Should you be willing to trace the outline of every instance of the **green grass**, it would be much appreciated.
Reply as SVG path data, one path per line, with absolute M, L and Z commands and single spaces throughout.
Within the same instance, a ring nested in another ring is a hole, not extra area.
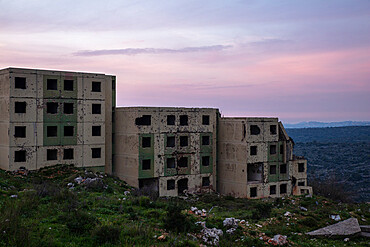
M 339 204 L 326 198 L 314 196 L 310 198 L 302 197 L 287 197 L 283 199 L 274 199 L 256 200 L 238 199 L 211 194 L 200 196 L 191 196 L 185 200 L 177 198 L 151 198 L 137 193 L 122 181 L 107 175 L 89 173 L 71 166 L 58 166 L 43 169 L 37 172 L 32 172 L 27 176 L 17 176 L 0 170 L 0 246 L 148 246 L 199 246 L 202 242 L 200 235 L 201 228 L 194 223 L 198 221 L 206 221 L 207 227 L 223 229 L 224 234 L 220 239 L 219 246 L 265 246 L 264 241 L 259 238 L 265 235 L 272 238 L 275 234 L 287 235 L 291 246 L 366 246 L 368 239 L 354 238 L 347 243 L 340 239 L 312 239 L 304 235 L 304 233 L 336 222 L 328 218 L 330 214 L 338 214 L 344 219 L 355 217 L 363 224 L 370 224 L 369 204 Z M 66 185 L 79 176 L 86 177 L 101 177 L 103 183 L 88 187 L 76 184 L 72 191 Z M 222 222 L 229 216 L 248 221 L 249 225 L 239 226 L 233 235 L 228 235 Z M 192 205 L 211 212 L 205 219 L 188 212 Z M 163 240 L 157 240 L 163 233 L 167 237 Z M 291 217 L 282 216 L 288 211 L 292 213 Z M 124 192 L 129 190 L 133 193 L 125 197 Z M 308 212 L 300 210 L 300 206 L 306 207 Z M 10 197 L 17 194 L 16 198 Z

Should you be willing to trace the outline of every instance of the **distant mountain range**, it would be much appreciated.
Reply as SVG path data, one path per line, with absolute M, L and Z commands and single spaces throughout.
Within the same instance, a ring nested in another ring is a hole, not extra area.
M 370 126 L 370 121 L 352 121 L 332 122 L 324 122 L 310 121 L 308 122 L 302 122 L 294 124 L 284 123 L 284 127 L 287 128 L 318 128 L 333 127 L 337 127 L 356 126 Z

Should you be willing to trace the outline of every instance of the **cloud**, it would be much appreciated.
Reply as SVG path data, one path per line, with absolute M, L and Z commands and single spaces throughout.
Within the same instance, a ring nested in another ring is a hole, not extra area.
M 90 56 L 113 55 L 127 55 L 150 54 L 157 54 L 180 53 L 202 52 L 213 51 L 218 51 L 233 47 L 230 45 L 214 45 L 212 46 L 189 47 L 185 47 L 180 49 L 154 48 L 128 48 L 122 49 L 100 50 L 83 50 L 73 53 L 73 55 L 78 56 Z

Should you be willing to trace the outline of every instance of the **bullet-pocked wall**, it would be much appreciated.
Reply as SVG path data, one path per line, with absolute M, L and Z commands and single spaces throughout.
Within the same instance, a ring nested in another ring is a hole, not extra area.
M 124 180 L 129 184 L 136 187 L 148 187 L 159 192 L 159 196 L 175 196 L 181 194 L 185 190 L 191 192 L 204 190 L 208 191 L 216 189 L 217 125 L 219 114 L 218 109 L 206 108 L 178 108 L 156 107 L 124 107 L 115 109 L 115 155 L 113 173 Z
M 61 164 L 73 164 L 80 167 L 87 166 L 103 170 L 110 165 L 112 153 L 112 123 L 112 114 L 113 100 L 115 92 L 111 89 L 115 86 L 115 77 L 102 74 L 59 71 L 9 68 L 0 71 L 0 79 L 1 97 L 3 97 L 0 114 L 5 115 L 0 121 L 7 133 L 0 136 L 2 145 L 1 150 L 3 154 L 1 159 L 9 158 L 4 163 L 4 169 L 13 170 L 23 167 L 30 169 L 36 169 L 46 166 Z
M 311 189 L 303 186 L 307 186 L 307 173 L 298 174 L 298 162 L 302 172 L 302 165 L 307 163 L 303 158 L 296 162 L 293 154 L 293 144 L 282 125 L 277 118 L 221 118 L 219 121 L 219 133 L 218 148 L 219 152 L 218 171 L 218 188 L 220 193 L 237 197 L 257 198 L 272 197 L 279 197 L 295 193 L 312 193 Z

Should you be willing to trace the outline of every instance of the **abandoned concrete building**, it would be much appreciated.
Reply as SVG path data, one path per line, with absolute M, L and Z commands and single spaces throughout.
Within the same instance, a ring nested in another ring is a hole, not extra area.
M 87 167 L 117 176 L 133 187 L 150 189 L 162 196 L 177 196 L 184 193 L 199 193 L 217 191 L 222 194 L 250 198 L 279 197 L 292 194 L 296 195 L 312 193 L 312 188 L 307 185 L 307 162 L 304 158 L 293 155 L 293 142 L 277 118 L 229 118 L 221 117 L 218 109 L 212 108 L 135 107 L 116 107 L 116 77 L 111 75 L 91 73 L 9 68 L 0 71 L 0 168 L 6 170 L 15 170 L 22 167 L 32 170 L 58 164 L 72 164 L 78 167 Z
M 312 193 L 312 188 L 307 186 L 307 162 L 304 158 L 299 158 L 293 155 L 293 141 L 287 134 L 281 122 L 276 118 L 220 118 L 219 123 L 218 152 L 219 156 L 218 163 L 218 190 L 221 194 L 230 195 L 237 197 L 258 198 L 271 197 L 279 197 L 292 194 L 299 195 L 301 194 Z
M 7 170 L 15 170 L 22 167 L 32 170 L 47 166 L 59 164 L 73 164 L 79 167 L 89 167 L 111 172 L 112 148 L 112 112 L 115 108 L 115 77 L 102 74 L 67 72 L 43 70 L 9 68 L 0 70 L 0 168 Z
M 160 196 L 176 196 L 182 193 L 185 189 L 190 192 L 198 192 L 215 190 L 216 180 L 216 130 L 219 113 L 218 109 L 202 108 L 133 107 L 116 108 L 115 123 L 115 148 L 113 173 L 131 185 L 139 188 L 148 187 L 159 192 Z

